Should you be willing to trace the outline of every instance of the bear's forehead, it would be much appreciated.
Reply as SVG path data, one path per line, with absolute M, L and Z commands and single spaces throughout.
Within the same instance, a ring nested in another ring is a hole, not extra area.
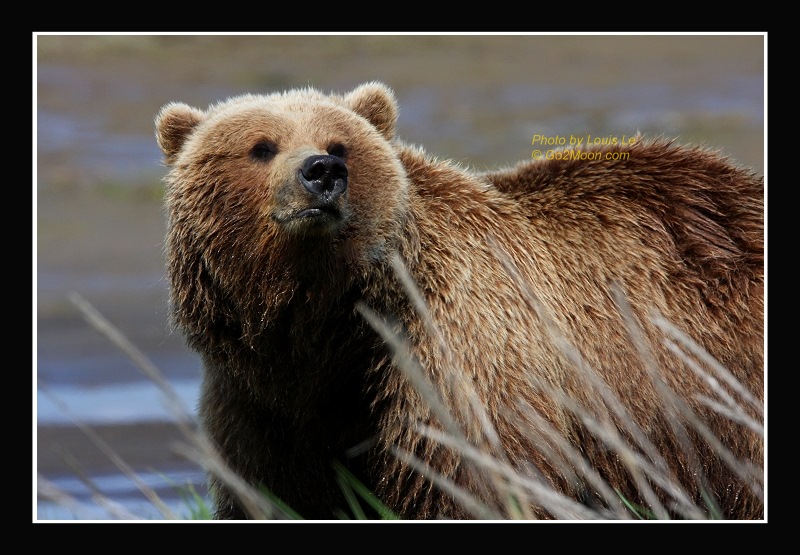
M 295 95 L 249 95 L 235 98 L 210 108 L 204 126 L 210 130 L 229 130 L 233 129 L 261 131 L 273 130 L 280 134 L 334 132 L 338 130 L 351 129 L 353 125 L 364 125 L 362 118 L 342 104 L 322 95 L 301 94 Z
M 334 101 L 331 97 L 309 94 L 273 94 L 271 95 L 246 95 L 235 97 L 224 102 L 210 107 L 208 114 L 209 118 L 216 119 L 224 119 L 243 114 L 249 114 L 254 115 L 259 113 L 277 115 L 284 115 L 294 117 L 312 116 L 333 111 L 338 112 L 348 112 L 342 103 Z

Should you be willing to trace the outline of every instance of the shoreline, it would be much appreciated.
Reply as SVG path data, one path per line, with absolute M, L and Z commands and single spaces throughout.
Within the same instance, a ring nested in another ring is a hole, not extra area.
M 105 452 L 99 443 L 82 429 L 72 425 L 37 426 L 35 442 L 38 473 L 48 479 L 79 474 L 88 476 L 123 472 L 112 458 L 117 456 L 134 471 L 147 472 L 163 472 L 192 469 L 204 470 L 199 464 L 186 458 L 175 450 L 175 446 L 189 441 L 175 423 L 163 422 L 101 425 L 87 425 L 88 429 L 100 439 L 111 452 Z

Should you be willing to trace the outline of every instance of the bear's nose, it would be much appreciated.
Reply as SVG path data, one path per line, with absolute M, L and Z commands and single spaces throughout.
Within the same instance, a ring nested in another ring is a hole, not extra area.
M 347 187 L 348 170 L 344 162 L 338 157 L 331 155 L 314 155 L 305 159 L 299 170 L 299 178 L 304 187 L 312 194 L 324 197 L 328 200 L 333 200 L 344 192 Z

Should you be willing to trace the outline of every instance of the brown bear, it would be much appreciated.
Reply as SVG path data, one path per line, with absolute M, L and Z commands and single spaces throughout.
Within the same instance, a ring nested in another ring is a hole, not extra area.
M 248 483 L 268 491 L 307 519 L 334 519 L 349 506 L 334 461 L 350 471 L 397 516 L 404 519 L 764 518 L 763 465 L 764 334 L 763 179 L 706 148 L 681 146 L 662 139 L 560 152 L 495 172 L 479 173 L 433 156 L 394 137 L 399 108 L 391 89 L 380 83 L 367 83 L 346 94 L 325 94 L 311 88 L 267 95 L 242 95 L 200 110 L 178 102 L 165 105 L 156 118 L 156 135 L 168 166 L 166 253 L 174 321 L 204 360 L 204 375 L 199 410 L 202 426 L 230 469 Z M 216 519 L 252 518 L 228 483 L 212 472 Z

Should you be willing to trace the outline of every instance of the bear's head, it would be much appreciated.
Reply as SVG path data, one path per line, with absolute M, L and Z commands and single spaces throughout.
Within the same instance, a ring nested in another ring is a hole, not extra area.
M 156 137 L 170 170 L 166 178 L 168 229 L 166 246 L 173 296 L 181 322 L 186 325 L 210 311 L 237 312 L 229 315 L 231 320 L 244 321 L 242 310 L 265 317 L 265 303 L 276 305 L 293 296 L 298 286 L 323 289 L 331 297 L 355 277 L 366 274 L 376 260 L 385 259 L 395 245 L 408 204 L 408 180 L 393 143 L 398 110 L 392 91 L 381 83 L 367 83 L 344 95 L 327 95 L 311 88 L 267 95 L 241 95 L 202 110 L 178 102 L 165 105 L 156 118 Z

